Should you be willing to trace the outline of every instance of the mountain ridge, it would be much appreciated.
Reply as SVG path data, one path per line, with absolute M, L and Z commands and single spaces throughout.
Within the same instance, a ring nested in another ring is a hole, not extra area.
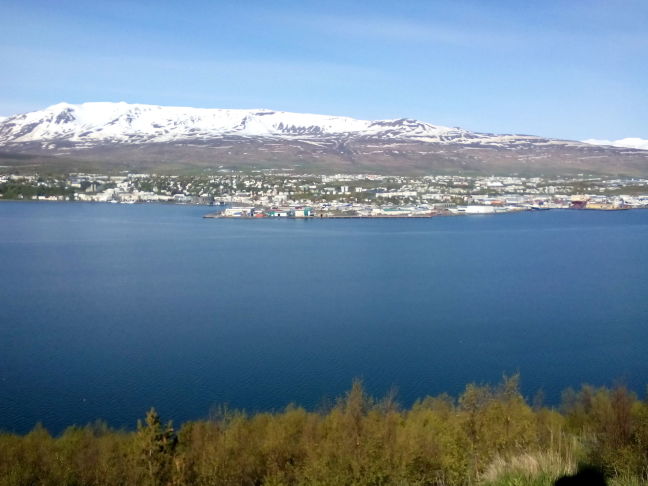
M 136 141 L 157 142 L 175 141 L 184 138 L 236 135 L 274 138 L 343 136 L 375 138 L 410 139 L 428 142 L 481 143 L 498 143 L 504 139 L 547 140 L 569 143 L 582 143 L 575 141 L 567 141 L 531 135 L 482 133 L 469 131 L 458 127 L 448 127 L 408 118 L 377 120 L 365 120 L 342 116 L 287 112 L 267 109 L 230 109 L 165 106 L 119 102 L 91 102 L 79 104 L 71 104 L 63 102 L 48 107 L 44 109 L 8 117 L 0 121 L 0 144 L 62 138 L 74 141 L 93 141 L 120 140 L 120 135 L 140 135 Z
M 59 103 L 44 109 L 0 119 L 0 149 L 4 160 L 13 160 L 11 153 L 39 158 L 36 165 L 43 166 L 47 160 L 65 158 L 82 167 L 85 162 L 92 162 L 99 167 L 132 167 L 152 170 L 171 167 L 175 170 L 193 167 L 265 168 L 288 167 L 319 170 L 380 172 L 414 174 L 437 172 L 450 173 L 563 173 L 584 172 L 629 175 L 648 174 L 648 151 L 592 145 L 577 141 L 555 139 L 531 135 L 482 133 L 405 118 L 385 120 L 362 120 L 349 117 L 296 113 L 263 109 L 216 109 L 105 102 L 89 102 L 80 104 Z

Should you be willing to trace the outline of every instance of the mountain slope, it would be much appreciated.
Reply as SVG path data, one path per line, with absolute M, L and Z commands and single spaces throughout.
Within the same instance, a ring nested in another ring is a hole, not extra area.
M 39 111 L 17 115 L 0 120 L 0 152 L 15 154 L 39 156 L 39 167 L 52 157 L 76 161 L 82 169 L 84 162 L 91 162 L 93 166 L 157 169 L 166 168 L 177 170 L 192 167 L 295 167 L 303 169 L 403 173 L 458 172 L 475 173 L 553 173 L 588 172 L 635 175 L 648 173 L 648 151 L 595 146 L 580 142 L 559 140 L 523 135 L 499 135 L 479 133 L 407 119 L 371 121 L 342 117 L 263 110 L 206 109 L 119 103 L 85 103 L 78 105 L 61 103 Z
M 402 140 L 435 143 L 476 143 L 492 145 L 512 143 L 574 143 L 529 136 L 480 134 L 461 129 L 435 125 L 410 119 L 368 121 L 344 117 L 259 110 L 209 109 L 118 103 L 96 102 L 77 105 L 61 103 L 42 110 L 13 116 L 0 122 L 0 145 L 30 142 L 71 142 L 89 145 L 105 142 L 118 143 L 160 143 L 184 140 L 203 140 L 233 136 L 288 139 L 352 138 Z
M 39 111 L 13 116 L 0 123 L 0 144 L 40 141 L 105 142 L 164 142 L 200 138 L 217 138 L 229 135 L 276 138 L 318 138 L 330 136 L 363 136 L 385 138 L 395 138 L 401 136 L 429 141 L 439 141 L 446 137 L 457 138 L 470 135 L 468 131 L 432 125 L 412 120 L 368 121 L 342 117 L 257 110 L 204 109 L 147 105 L 131 105 L 124 103 L 87 103 L 76 105 L 61 103 Z

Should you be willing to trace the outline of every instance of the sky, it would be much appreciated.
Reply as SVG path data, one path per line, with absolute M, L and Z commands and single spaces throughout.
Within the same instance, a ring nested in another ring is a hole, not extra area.
M 60 102 L 112 101 L 212 108 L 257 108 L 348 116 L 364 119 L 414 118 L 432 123 L 483 132 L 532 134 L 565 139 L 616 139 L 632 137 L 648 139 L 648 0 L 597 0 L 527 1 L 514 0 L 335 1 L 141 1 L 1 0 L 0 5 L 0 116 L 41 109 Z

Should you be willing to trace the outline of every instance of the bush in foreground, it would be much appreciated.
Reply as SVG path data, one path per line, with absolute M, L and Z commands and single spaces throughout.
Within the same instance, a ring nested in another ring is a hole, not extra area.
M 632 486 L 648 482 L 648 405 L 623 387 L 611 389 L 583 386 L 579 391 L 567 390 L 559 410 L 530 406 L 520 394 L 517 376 L 505 378 L 499 386 L 469 385 L 457 400 L 446 395 L 424 398 L 408 409 L 401 409 L 391 396 L 378 401 L 367 395 L 359 381 L 327 412 L 315 413 L 291 405 L 282 412 L 250 415 L 237 411 L 223 411 L 209 420 L 189 422 L 176 431 L 169 422 L 165 424 L 153 409 L 133 432 L 113 430 L 101 423 L 69 428 L 55 438 L 39 425 L 26 435 L 0 434 L 0 486 L 43 485 L 223 485 L 230 486 L 331 485 L 550 485 L 559 477 L 576 471 L 578 464 L 590 464 L 604 471 L 611 486 Z

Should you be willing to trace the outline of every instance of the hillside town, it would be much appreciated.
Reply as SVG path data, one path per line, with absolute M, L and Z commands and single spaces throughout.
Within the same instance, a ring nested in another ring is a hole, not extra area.
M 297 174 L 287 170 L 267 170 L 248 172 L 222 170 L 212 174 L 194 176 L 125 173 L 118 175 L 75 173 L 59 176 L 0 174 L 0 199 L 52 201 L 75 201 L 131 204 L 138 203 L 192 204 L 221 207 L 215 214 L 222 217 L 423 217 L 441 214 L 479 214 L 565 208 L 610 210 L 648 207 L 648 179 L 616 179 L 581 175 L 572 177 L 530 178 L 515 176 L 487 176 L 434 175 L 419 177 L 406 177 L 371 174 Z

